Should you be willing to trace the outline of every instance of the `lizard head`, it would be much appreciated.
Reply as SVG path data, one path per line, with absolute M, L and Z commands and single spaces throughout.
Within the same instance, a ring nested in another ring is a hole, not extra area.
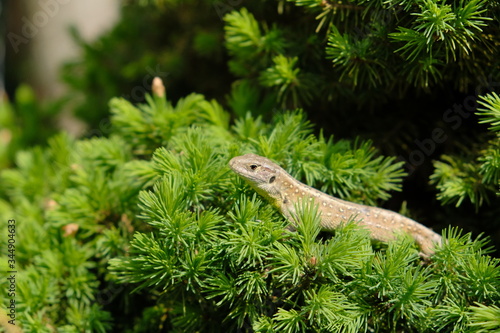
M 237 174 L 248 182 L 258 193 L 267 198 L 273 200 L 281 200 L 279 185 L 280 176 L 287 174 L 282 168 L 267 158 L 254 154 L 247 154 L 232 158 L 229 163 L 231 169 Z

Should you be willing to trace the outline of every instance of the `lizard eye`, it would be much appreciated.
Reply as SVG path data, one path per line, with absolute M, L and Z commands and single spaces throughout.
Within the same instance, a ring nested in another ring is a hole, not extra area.
M 257 165 L 253 164 L 251 166 L 250 164 L 250 169 L 255 170 L 257 167 Z
M 270 176 L 269 183 L 273 183 L 275 181 L 276 177 L 274 176 L 272 176 L 271 178 Z

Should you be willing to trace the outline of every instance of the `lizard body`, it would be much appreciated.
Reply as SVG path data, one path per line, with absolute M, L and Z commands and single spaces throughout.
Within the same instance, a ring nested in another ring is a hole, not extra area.
M 368 229 L 372 239 L 379 241 L 386 242 L 395 238 L 395 232 L 404 231 L 413 237 L 425 255 L 433 255 L 435 244 L 441 244 L 441 236 L 419 223 L 398 213 L 384 209 L 350 202 L 333 197 L 302 183 L 295 179 L 282 168 L 267 158 L 253 154 L 247 154 L 242 156 L 234 157 L 229 163 L 232 170 L 246 181 L 261 195 L 269 201 L 290 221 L 294 221 L 297 204 L 303 200 L 309 200 L 317 205 L 321 221 L 321 227 L 325 230 L 333 230 L 351 217 L 361 221 L 358 223 Z

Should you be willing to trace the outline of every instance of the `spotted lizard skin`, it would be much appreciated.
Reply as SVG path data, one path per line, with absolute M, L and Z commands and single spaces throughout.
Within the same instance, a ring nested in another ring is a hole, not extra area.
M 333 230 L 342 223 L 347 221 L 352 217 L 362 226 L 369 230 L 372 239 L 379 241 L 386 242 L 393 240 L 398 232 L 405 232 L 412 236 L 425 256 L 433 255 L 435 246 L 443 241 L 441 236 L 419 223 L 398 213 L 384 209 L 350 202 L 333 197 L 302 183 L 295 179 L 282 168 L 267 158 L 253 154 L 247 154 L 242 156 L 234 157 L 229 163 L 232 170 L 250 184 L 256 192 L 263 196 L 270 202 L 290 221 L 294 221 L 296 216 L 296 210 L 302 200 L 307 200 L 317 205 L 321 221 L 321 226 L 325 231 Z

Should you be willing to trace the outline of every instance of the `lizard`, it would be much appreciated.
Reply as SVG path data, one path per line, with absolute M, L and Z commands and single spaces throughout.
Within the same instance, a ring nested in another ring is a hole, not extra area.
M 301 201 L 308 200 L 317 205 L 320 218 L 320 227 L 326 231 L 332 231 L 342 223 L 352 217 L 359 220 L 359 224 L 368 229 L 372 240 L 386 242 L 393 240 L 398 232 L 402 231 L 411 235 L 420 248 L 424 257 L 428 257 L 434 253 L 434 249 L 437 244 L 441 244 L 442 240 L 441 236 L 423 225 L 411 219 L 393 211 L 346 201 L 329 195 L 298 181 L 278 165 L 267 158 L 254 154 L 247 154 L 232 158 L 229 163 L 230 168 L 239 176 L 245 180 L 255 191 L 266 199 L 274 206 L 290 221 L 294 221 L 296 214 L 296 208 Z

